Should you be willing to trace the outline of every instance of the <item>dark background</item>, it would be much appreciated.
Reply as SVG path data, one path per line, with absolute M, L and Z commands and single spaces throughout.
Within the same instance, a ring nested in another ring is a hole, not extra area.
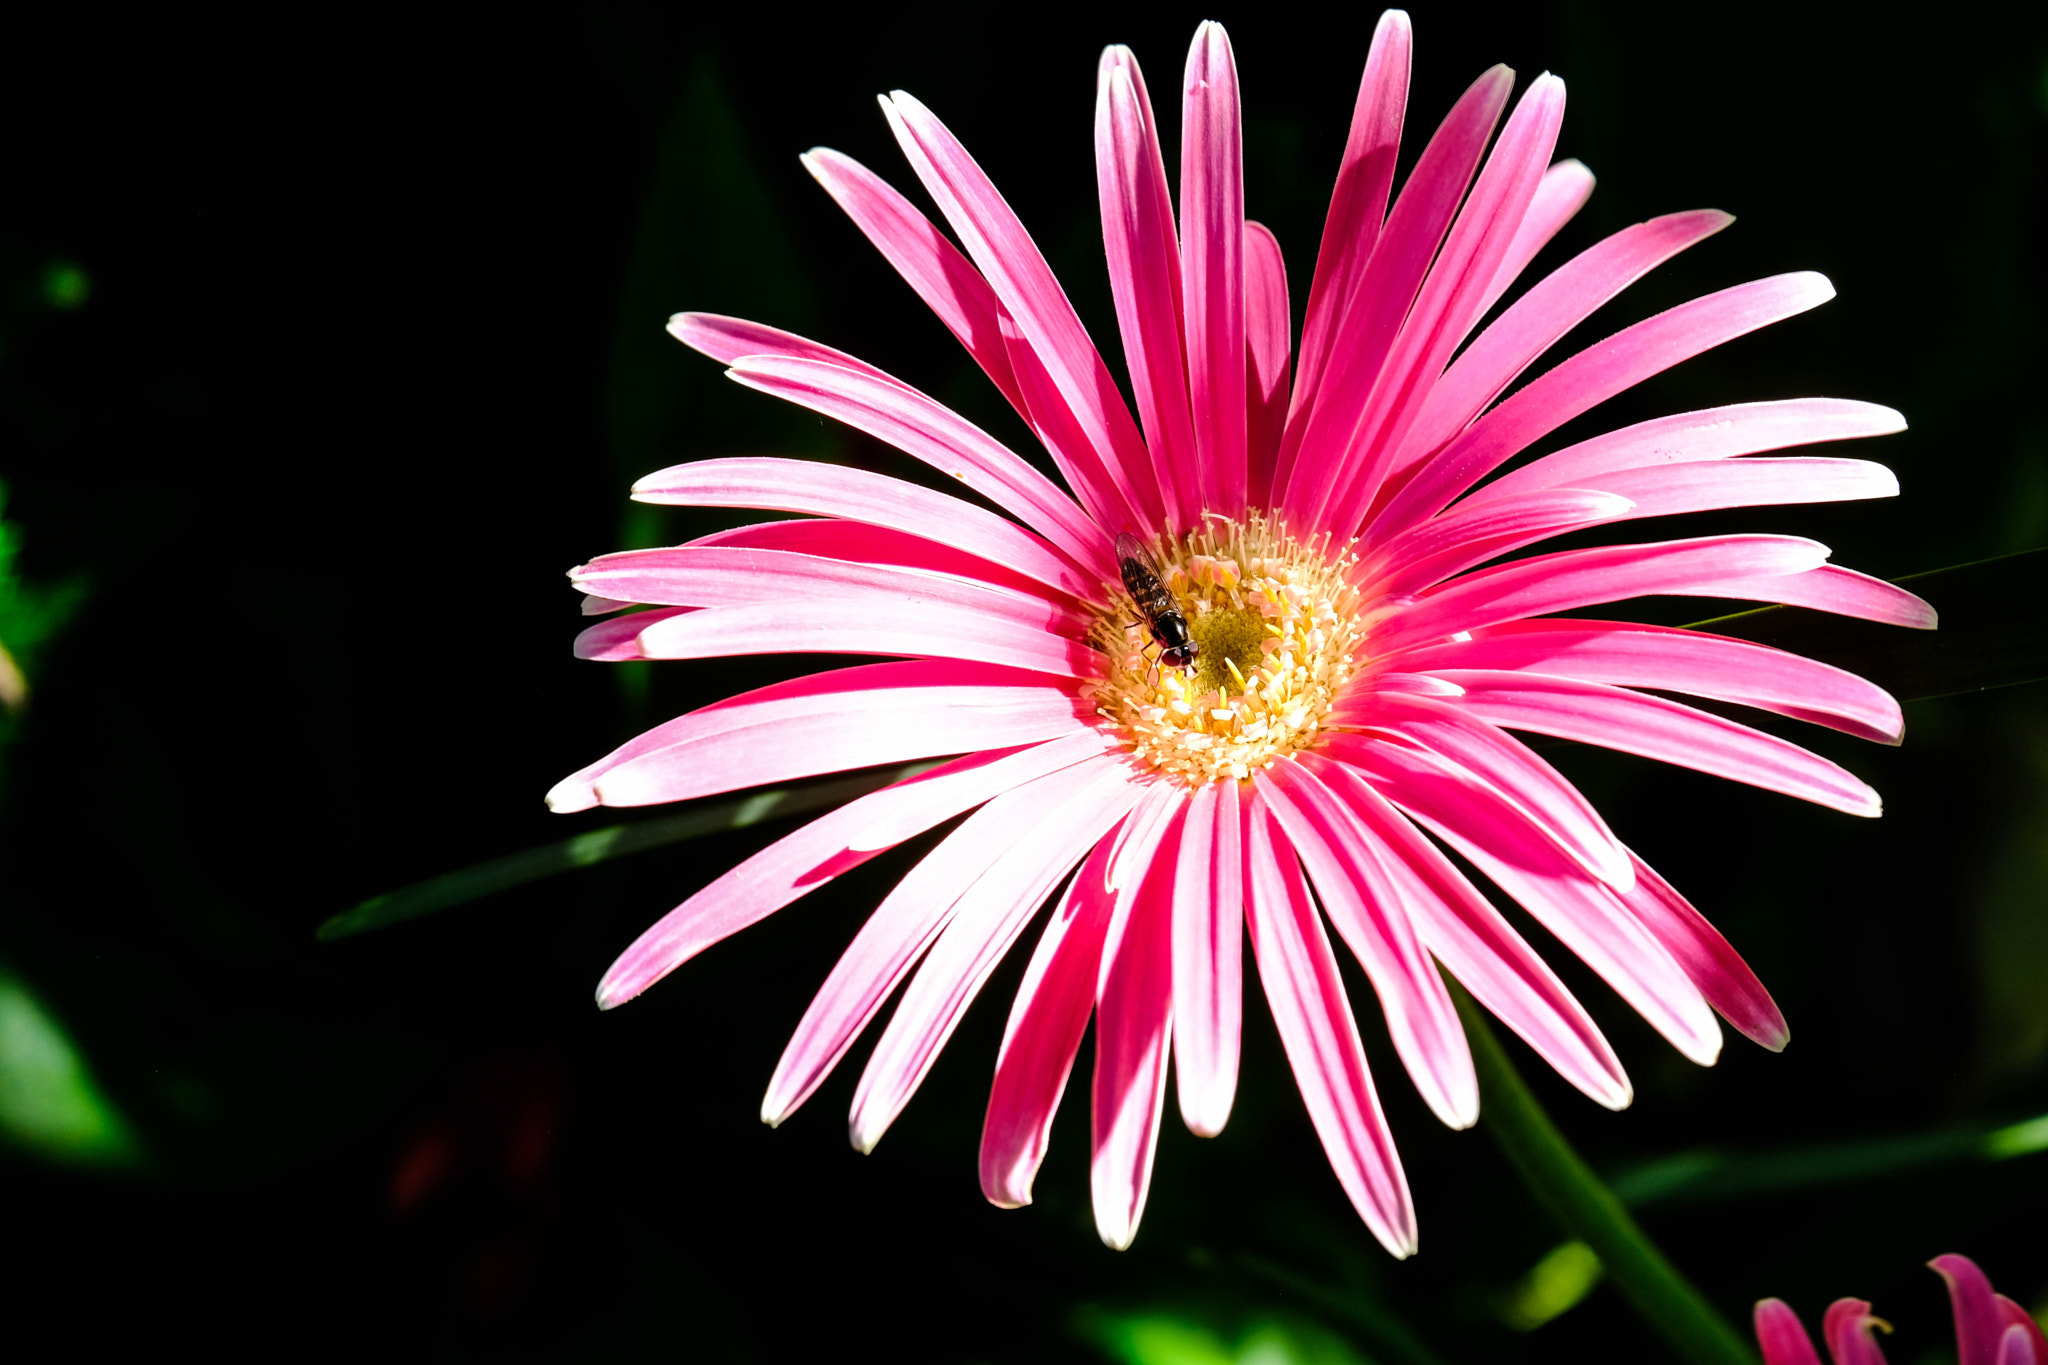
M 1131 1252 L 1103 1250 L 1087 1214 L 1085 1091 L 1070 1092 L 1032 1210 L 997 1212 L 976 1191 L 974 1143 L 1018 961 L 998 976 L 902 1119 L 871 1158 L 844 1145 L 852 1064 L 778 1132 L 755 1121 L 761 1089 L 810 992 L 914 849 L 889 856 L 695 961 L 630 1008 L 599 1015 L 589 994 L 608 961 L 658 914 L 787 825 L 676 847 L 331 945 L 313 929 L 364 896 L 619 818 L 546 815 L 545 788 L 652 720 L 805 665 L 788 659 L 612 669 L 568 658 L 577 609 L 561 570 L 621 544 L 686 538 L 710 522 L 630 509 L 631 478 L 688 456 L 797 451 L 903 470 L 891 454 L 736 388 L 660 332 L 678 308 L 731 311 L 813 335 L 900 373 L 1025 446 L 972 365 L 795 163 L 806 146 L 832 144 L 910 188 L 871 95 L 902 85 L 946 118 L 1018 207 L 1116 366 L 1089 140 L 1096 52 L 1124 40 L 1169 93 L 1200 12 L 867 10 L 800 20 L 782 8 L 605 4 L 535 16 L 336 10 L 250 15 L 13 12 L 0 26 L 0 457 L 29 600 L 83 603 L 23 659 L 35 700 L 0 733 L 0 973 L 68 1035 L 120 1129 L 97 1147 L 16 1141 L 0 1164 L 14 1330 L 104 1349 L 187 1343 L 226 1357 L 811 1359 L 863 1355 L 950 1362 L 1143 1357 L 1131 1324 L 1169 1320 L 1228 1344 L 1267 1324 L 1367 1359 L 1408 1360 L 1368 1318 L 1390 1311 L 1441 1358 L 1502 1362 L 1664 1357 L 1611 1290 L 1530 1334 L 1501 1324 L 1502 1297 L 1559 1238 L 1480 1131 L 1449 1134 L 1427 1115 L 1368 1017 L 1367 1040 L 1423 1216 L 1423 1254 L 1396 1265 L 1369 1240 L 1326 1169 L 1254 987 L 1238 1112 L 1208 1143 L 1168 1122 L 1146 1222 Z M 1817 393 L 1893 404 L 1913 430 L 1857 450 L 1899 470 L 1899 500 L 1698 521 L 1817 535 L 1850 565 L 1888 577 L 2048 544 L 2048 428 L 2041 402 L 2048 26 L 2015 10 L 1419 4 L 1407 155 L 1487 64 L 1563 74 L 1571 99 L 1559 152 L 1588 162 L 1601 186 L 1539 268 L 1651 214 L 1715 205 L 1741 220 L 1612 304 L 1569 348 L 1689 296 L 1783 269 L 1821 269 L 1842 292 L 1828 307 L 1695 360 L 1594 413 L 1591 430 L 1696 405 Z M 1876 824 L 1643 762 L 1558 750 L 1622 833 L 1719 923 L 1777 994 L 1796 1040 L 1776 1058 L 1735 1037 L 1710 1072 L 1682 1061 L 1586 973 L 1552 953 L 1622 1051 L 1640 1098 L 1621 1116 L 1596 1109 L 1516 1052 L 1556 1119 L 1605 1172 L 1688 1151 L 1745 1154 L 1842 1142 L 1783 1189 L 1645 1207 L 1649 1231 L 1731 1316 L 1776 1293 L 1808 1315 L 1853 1292 L 1900 1325 L 1894 1360 L 1936 1359 L 1950 1337 L 1930 1255 L 1966 1251 L 2022 1303 L 2048 1304 L 2048 1157 L 1885 1163 L 1886 1141 L 2048 1113 L 2048 696 L 2038 686 L 1911 704 L 1903 750 L 1803 735 L 1885 793 Z M 1376 9 L 1316 21 L 1266 3 L 1224 6 L 1246 93 L 1248 210 L 1280 235 L 1299 308 Z

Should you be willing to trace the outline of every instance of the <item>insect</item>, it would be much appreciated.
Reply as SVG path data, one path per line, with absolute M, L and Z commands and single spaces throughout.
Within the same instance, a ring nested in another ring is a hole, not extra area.
M 1153 558 L 1140 541 L 1129 532 L 1119 532 L 1115 544 L 1122 580 L 1135 605 L 1144 618 L 1153 639 L 1161 648 L 1159 664 L 1191 671 L 1200 648 L 1191 635 L 1186 618 L 1173 594 L 1164 584 Z

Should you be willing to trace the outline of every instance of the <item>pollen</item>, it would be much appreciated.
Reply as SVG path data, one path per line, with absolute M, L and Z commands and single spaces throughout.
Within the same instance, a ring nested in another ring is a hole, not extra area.
M 1242 781 L 1290 753 L 1313 747 L 1339 694 L 1359 669 L 1355 657 L 1366 636 L 1366 612 L 1349 576 L 1358 563 L 1348 547 L 1332 552 L 1326 539 L 1304 544 L 1259 512 L 1240 522 L 1210 516 L 1201 528 L 1181 537 L 1153 541 L 1163 583 L 1172 591 L 1199 648 L 1192 673 L 1162 665 L 1148 627 L 1120 586 L 1112 585 L 1088 639 L 1113 662 L 1106 677 L 1091 685 L 1099 716 L 1130 745 L 1133 759 L 1196 788 L 1226 778 Z

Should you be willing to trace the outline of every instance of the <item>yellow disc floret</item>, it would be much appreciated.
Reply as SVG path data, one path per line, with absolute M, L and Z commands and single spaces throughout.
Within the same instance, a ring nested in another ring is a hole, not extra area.
M 1284 755 L 1312 746 L 1339 691 L 1356 671 L 1353 655 L 1362 638 L 1360 595 L 1348 579 L 1356 558 L 1347 550 L 1331 553 L 1323 543 L 1303 545 L 1261 514 L 1253 513 L 1243 523 L 1210 516 L 1199 531 L 1154 544 L 1163 581 L 1176 598 L 1199 649 L 1192 674 L 1158 664 L 1159 649 L 1124 593 L 1116 591 L 1088 638 L 1112 660 L 1108 675 L 1094 686 L 1098 713 L 1130 741 L 1134 758 L 1197 787 L 1224 778 L 1243 780 Z

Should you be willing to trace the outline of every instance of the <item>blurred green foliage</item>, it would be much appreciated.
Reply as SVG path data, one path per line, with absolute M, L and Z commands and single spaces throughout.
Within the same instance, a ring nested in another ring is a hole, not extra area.
M 41 1158 L 89 1166 L 134 1167 L 144 1155 L 131 1125 L 105 1093 L 69 1034 L 18 977 L 0 968 L 0 1140 Z

